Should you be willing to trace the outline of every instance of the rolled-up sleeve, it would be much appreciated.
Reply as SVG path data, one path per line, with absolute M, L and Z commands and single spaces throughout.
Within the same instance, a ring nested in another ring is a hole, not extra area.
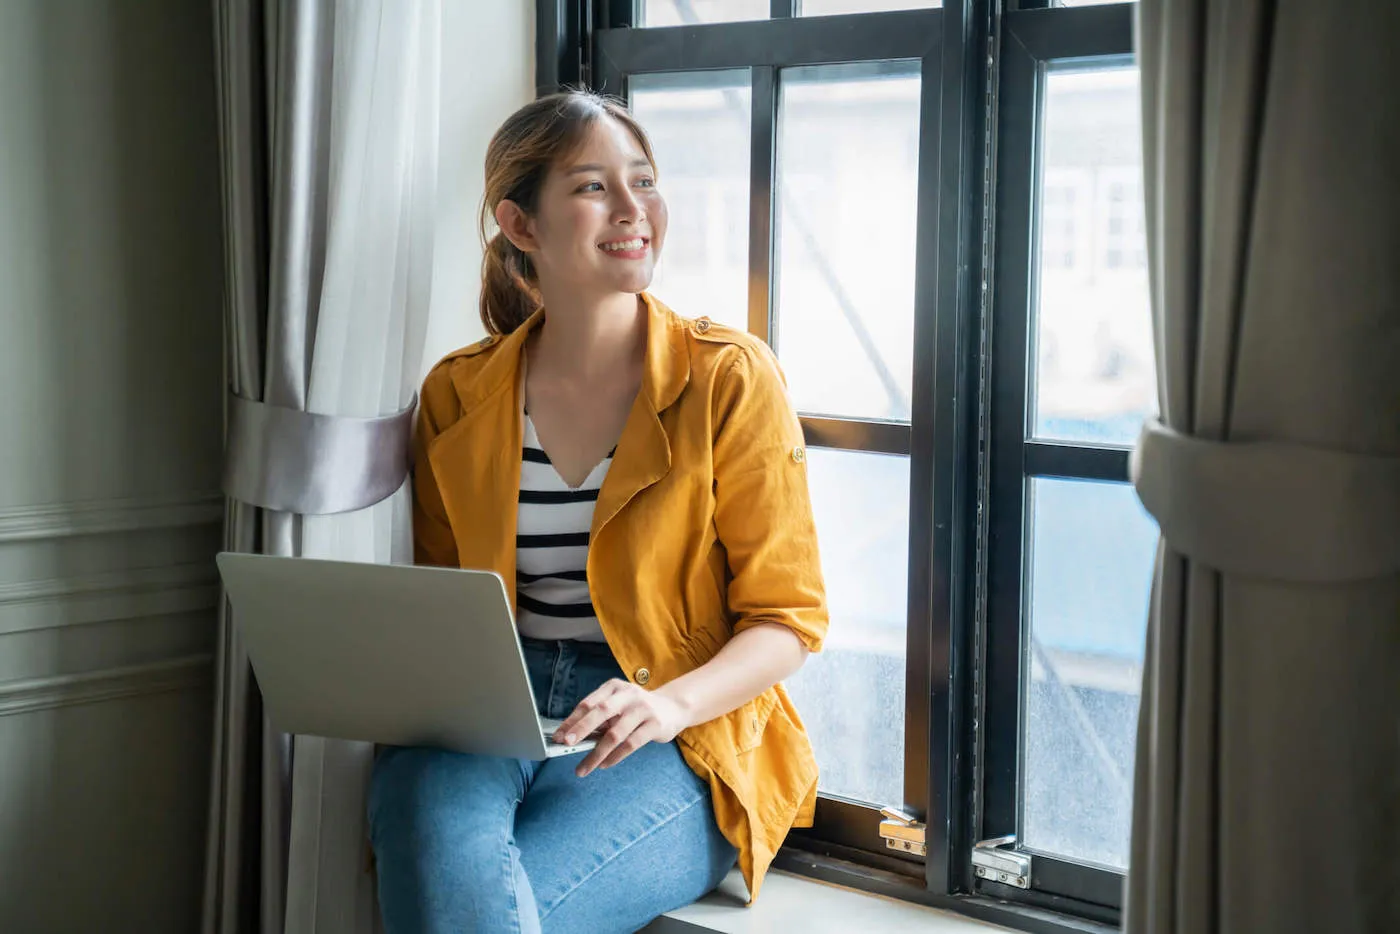
M 807 478 L 806 454 L 801 426 L 788 398 L 779 365 L 766 346 L 743 347 L 716 386 L 714 464 L 717 534 L 727 553 L 729 571 L 728 602 L 735 633 L 762 623 L 778 623 L 791 629 L 811 652 L 819 651 L 828 630 L 828 612 Z

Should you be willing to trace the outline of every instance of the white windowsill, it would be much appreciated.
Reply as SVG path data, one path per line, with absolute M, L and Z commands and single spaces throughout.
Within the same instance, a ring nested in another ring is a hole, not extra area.
M 780 871 L 772 871 L 766 876 L 758 902 L 751 908 L 745 908 L 746 888 L 737 870 L 732 872 L 716 891 L 697 902 L 664 916 L 645 929 L 645 934 L 678 934 L 699 928 L 724 934 L 787 934 L 795 930 L 807 934 L 846 934 L 869 931 L 908 931 L 923 934 L 986 934 L 1011 930 L 948 912 L 864 892 Z

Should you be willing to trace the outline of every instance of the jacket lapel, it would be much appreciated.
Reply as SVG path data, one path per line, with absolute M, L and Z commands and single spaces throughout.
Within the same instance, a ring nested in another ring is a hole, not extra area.
M 539 311 L 521 327 L 503 339 L 479 371 L 467 379 L 452 374 L 463 412 L 459 419 L 433 441 L 428 454 L 447 511 L 457 535 L 459 563 L 463 568 L 492 569 L 503 577 L 513 609 L 516 605 L 516 540 L 523 439 L 523 399 L 519 376 L 524 340 L 541 318 Z
M 606 477 L 595 508 L 590 538 L 596 540 L 602 530 L 634 497 L 666 476 L 671 466 L 670 442 L 660 416 L 679 396 L 689 379 L 689 356 L 683 325 L 677 317 L 648 293 L 642 293 L 648 311 L 646 355 L 642 385 L 623 430 L 613 464 Z

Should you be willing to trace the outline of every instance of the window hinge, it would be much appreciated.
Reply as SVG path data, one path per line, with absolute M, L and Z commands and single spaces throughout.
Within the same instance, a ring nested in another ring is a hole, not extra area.
M 972 863 L 975 875 L 981 879 L 1025 889 L 1030 887 L 1032 864 L 1030 854 L 1015 850 L 1016 838 L 1013 834 L 983 841 L 974 845 L 972 853 Z
M 886 818 L 880 822 L 880 834 L 888 848 L 921 856 L 926 855 L 925 833 L 926 825 L 908 813 L 892 807 L 882 807 L 881 812 Z

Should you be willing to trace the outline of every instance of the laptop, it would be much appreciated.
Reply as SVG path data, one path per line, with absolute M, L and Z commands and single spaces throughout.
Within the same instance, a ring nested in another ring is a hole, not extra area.
M 594 747 L 592 738 L 568 746 L 549 739 L 560 722 L 539 717 L 504 582 L 495 572 L 416 566 L 386 565 L 223 552 L 216 559 L 232 608 L 234 625 L 245 646 L 271 722 L 279 731 L 400 746 L 431 746 L 453 751 L 536 760 L 572 754 Z

